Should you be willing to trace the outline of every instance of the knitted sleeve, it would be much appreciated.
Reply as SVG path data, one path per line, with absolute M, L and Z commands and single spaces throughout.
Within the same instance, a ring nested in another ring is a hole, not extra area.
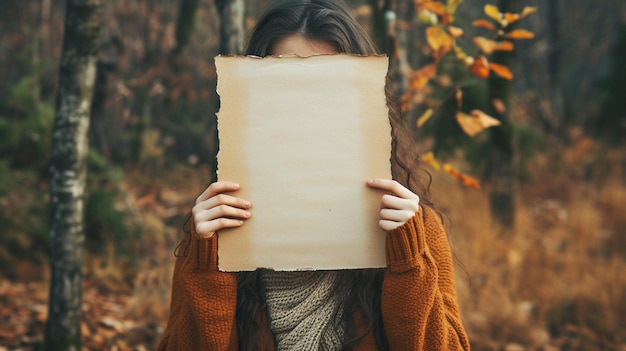
M 382 310 L 385 329 L 391 350 L 470 350 L 469 342 L 462 325 L 457 301 L 452 258 L 445 231 L 436 212 L 422 205 L 420 211 L 404 225 L 387 233 L 386 246 L 386 253 L 388 269 L 383 283 L 382 302 Z
M 217 271 L 217 235 L 207 238 L 198 235 L 192 225 L 190 237 L 183 242 L 181 247 L 186 247 L 186 255 L 177 258 L 174 271 L 172 290 L 170 315 L 166 329 L 157 350 L 237 350 L 237 330 L 235 318 L 237 291 L 237 283 L 234 274 Z

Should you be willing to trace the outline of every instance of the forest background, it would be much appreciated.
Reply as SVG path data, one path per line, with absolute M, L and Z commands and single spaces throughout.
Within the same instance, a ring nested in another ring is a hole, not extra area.
M 440 102 L 451 81 L 458 81 L 459 71 L 443 62 L 424 90 L 413 97 L 414 106 L 404 116 L 414 126 L 428 107 L 436 106 L 436 114 L 414 133 L 422 153 L 433 152 L 436 159 L 480 180 L 480 190 L 464 185 L 448 173 L 426 166 L 433 175 L 432 191 L 437 208 L 444 214 L 458 262 L 458 290 L 464 321 L 474 350 L 626 350 L 626 152 L 623 145 L 626 132 L 626 6 L 621 0 L 500 1 L 497 6 L 537 6 L 538 12 L 520 21 L 520 26 L 534 32 L 534 39 L 517 42 L 508 64 L 515 77 L 507 87 L 504 107 L 492 100 L 494 81 L 462 76 L 463 111 L 475 108 L 505 112 L 508 119 L 505 126 L 490 128 L 474 137 L 466 135 L 455 120 L 456 100 Z M 154 350 L 167 321 L 174 251 L 182 236 L 182 225 L 196 196 L 213 178 L 216 147 L 216 108 L 214 55 L 225 51 L 219 30 L 227 20 L 215 6 L 229 1 L 197 0 L 111 0 L 104 3 L 89 137 L 88 170 L 85 227 L 84 285 L 81 326 L 83 348 L 91 350 Z M 36 350 L 42 347 L 50 279 L 49 256 L 50 217 L 48 169 L 63 33 L 65 1 L 35 0 L 0 0 L 0 350 Z M 408 70 L 400 71 L 409 85 L 418 69 L 432 62 L 433 51 L 424 35 L 431 13 L 420 11 L 420 1 L 351 1 L 354 14 L 385 49 L 385 35 L 394 34 L 394 55 L 400 53 Z M 466 32 L 456 40 L 468 53 L 477 50 L 471 39 L 481 31 L 471 23 L 484 16 L 485 0 L 465 1 L 457 8 L 455 25 Z M 510 177 L 503 190 L 491 152 L 496 148 L 493 129 L 505 129 L 512 149 L 507 157 Z M 245 33 L 270 1 L 237 0 Z M 492 194 L 507 192 L 513 204 L 509 220 L 500 212 Z M 396 20 L 380 25 L 386 9 L 394 11 Z

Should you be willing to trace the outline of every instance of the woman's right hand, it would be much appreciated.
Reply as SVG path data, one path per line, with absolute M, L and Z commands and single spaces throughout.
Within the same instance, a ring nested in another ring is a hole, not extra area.
M 216 232 L 222 229 L 241 226 L 245 219 L 251 218 L 251 213 L 248 211 L 252 206 L 249 201 L 225 194 L 239 189 L 240 185 L 233 182 L 223 181 L 219 181 L 211 184 L 196 200 L 195 205 L 192 210 L 196 232 L 200 235 L 209 237 L 213 236 Z

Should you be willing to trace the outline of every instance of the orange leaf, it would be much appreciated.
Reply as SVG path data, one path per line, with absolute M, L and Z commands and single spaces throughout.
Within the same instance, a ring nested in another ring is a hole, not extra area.
M 514 50 L 514 46 L 512 42 L 508 41 L 500 41 L 502 42 L 498 42 L 494 48 L 495 51 L 512 51 Z
M 495 26 L 490 22 L 486 20 L 482 19 L 477 20 L 473 21 L 472 25 L 476 27 L 480 27 L 485 28 L 489 30 L 495 30 Z
M 455 20 L 453 16 L 449 14 L 447 14 L 441 17 L 441 23 L 444 24 L 450 24 L 454 23 L 454 19 Z
M 457 170 L 448 164 L 445 164 L 443 167 L 444 171 L 451 175 L 454 178 L 460 181 L 466 187 L 478 190 L 480 189 L 480 185 L 478 180 L 468 175 L 466 175 Z
M 520 15 L 519 14 L 511 13 L 506 13 L 502 16 L 504 16 L 504 20 L 506 25 L 509 25 L 515 22 L 520 19 Z
M 428 43 L 432 49 L 436 52 L 435 57 L 441 57 L 450 50 L 453 44 L 453 40 L 441 27 L 437 26 L 431 26 L 426 29 L 426 38 Z
M 456 11 L 458 7 L 463 1 L 464 0 L 450 0 L 446 1 L 448 9 L 448 11 L 450 14 L 454 14 Z
M 521 29 L 517 29 L 509 32 L 504 35 L 504 38 L 511 39 L 533 39 L 536 35 L 532 32 L 527 30 Z
M 435 1 L 431 1 L 433 2 L 424 2 L 419 4 L 420 9 L 424 9 L 432 12 L 440 16 L 444 16 L 448 14 L 446 6 L 443 3 Z
M 501 99 L 494 99 L 492 102 L 493 107 L 495 108 L 498 113 L 503 114 L 505 113 L 507 108 Z
M 534 13 L 537 12 L 538 8 L 536 7 L 525 7 L 520 15 L 520 19 L 528 16 L 529 15 Z
M 412 73 L 410 80 L 409 87 L 410 85 L 410 90 L 414 91 L 418 91 L 422 89 L 427 84 L 430 79 L 436 75 L 437 71 L 437 65 L 434 63 L 432 63 L 427 65 Z
M 503 22 L 502 21 L 502 15 L 500 11 L 497 6 L 488 4 L 484 6 L 484 10 L 485 14 L 499 23 Z
M 462 106 L 463 93 L 461 89 L 458 86 L 454 89 L 456 90 L 455 95 L 455 96 L 457 103 L 457 107 L 460 109 Z
M 464 32 L 463 29 L 456 27 L 452 26 L 448 26 L 448 31 L 453 38 L 458 38 L 464 36 Z
M 473 137 L 481 132 L 485 129 L 493 126 L 500 125 L 500 121 L 490 116 L 479 110 L 472 110 L 471 115 L 458 111 L 456 115 L 456 119 L 460 126 L 467 135 Z
M 489 68 L 492 71 L 501 77 L 508 80 L 512 80 L 513 78 L 513 74 L 509 69 L 509 68 L 503 65 L 492 63 L 490 63 Z
M 486 57 L 482 55 L 479 55 L 474 61 L 472 65 L 470 67 L 470 72 L 478 77 L 482 79 L 486 79 L 489 75 L 489 63 Z
M 461 174 L 460 172 L 450 165 L 446 163 L 443 167 L 444 171 L 448 173 L 454 177 L 458 179 Z
M 494 41 L 483 37 L 474 37 L 473 41 L 475 45 L 479 47 L 483 53 L 488 54 L 492 54 L 495 49 L 497 45 L 498 44 Z
M 432 117 L 433 113 L 434 112 L 432 108 L 429 108 L 418 118 L 417 123 L 417 127 L 420 128 Z
M 461 183 L 466 187 L 477 190 L 480 190 L 481 188 L 479 181 L 475 178 L 464 174 Z
M 438 170 L 440 169 L 440 165 L 438 161 L 436 160 L 432 151 L 430 152 L 429 152 L 422 157 L 422 161 L 428 164 L 435 169 Z

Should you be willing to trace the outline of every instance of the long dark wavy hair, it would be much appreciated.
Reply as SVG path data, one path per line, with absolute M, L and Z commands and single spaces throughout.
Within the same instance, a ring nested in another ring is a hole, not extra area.
M 295 34 L 299 34 L 306 38 L 325 42 L 333 45 L 337 52 L 364 55 L 373 55 L 378 53 L 368 34 L 350 14 L 346 5 L 340 0 L 282 0 L 269 9 L 258 21 L 250 37 L 246 54 L 263 57 L 270 55 L 276 42 L 285 37 Z M 388 346 L 382 318 L 381 303 L 382 284 L 386 269 L 338 270 L 339 278 L 334 289 L 347 289 L 349 293 L 344 304 L 344 311 L 346 330 L 343 348 L 349 349 L 372 330 L 379 350 L 387 350 Z M 391 169 L 393 178 L 419 196 L 421 206 L 433 207 L 429 191 L 431 175 L 421 167 L 419 155 L 410 129 L 403 119 L 398 107 L 396 93 L 391 90 L 392 84 L 387 84 L 385 89 L 391 127 L 392 139 Z M 265 293 L 260 271 L 236 273 L 238 284 L 236 318 L 238 330 L 240 350 L 258 350 L 259 340 L 263 337 L 267 350 L 273 337 L 269 325 Z M 356 308 L 362 313 L 361 325 L 354 325 L 352 318 Z M 188 250 L 182 241 L 174 254 L 185 256 Z M 189 235 L 190 213 L 185 221 L 184 230 Z
M 368 34 L 350 14 L 346 5 L 338 0 L 305 0 L 303 1 L 281 1 L 269 9 L 258 21 L 250 36 L 246 54 L 263 57 L 270 55 L 276 42 L 283 38 L 297 33 L 308 39 L 319 40 L 333 45 L 337 52 L 364 55 L 373 55 L 378 53 Z M 349 289 L 350 293 L 345 303 L 346 329 L 344 348 L 348 348 L 356 343 L 369 332 L 373 330 L 379 350 L 388 349 L 382 318 L 380 300 L 385 269 L 340 270 L 337 289 Z M 402 118 L 398 108 L 394 92 L 390 91 L 391 84 L 387 84 L 386 92 L 390 123 L 392 127 L 392 146 L 391 165 L 393 178 L 420 196 L 420 205 L 432 206 L 428 190 L 431 178 L 419 165 L 419 156 L 410 130 Z M 257 350 L 259 338 L 265 335 L 267 346 L 272 335 L 269 326 L 263 286 L 259 271 L 237 273 L 238 284 L 237 309 L 236 316 L 238 328 L 240 350 Z M 364 324 L 359 326 L 352 325 L 353 311 L 357 308 L 362 312 Z M 428 179 L 428 183 L 422 183 L 420 179 Z

